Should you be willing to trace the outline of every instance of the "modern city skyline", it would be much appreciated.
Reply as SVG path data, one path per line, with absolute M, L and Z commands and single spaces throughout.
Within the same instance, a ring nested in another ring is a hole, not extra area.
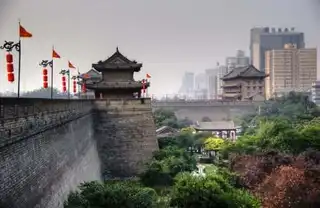
M 300 32 L 296 31 L 294 27 L 290 28 L 277 28 L 261 27 L 257 27 L 250 30 L 250 48 L 251 64 L 261 71 L 265 71 L 265 55 L 266 51 L 276 49 L 282 49 L 285 44 L 295 44 L 298 49 L 305 47 L 304 32 Z

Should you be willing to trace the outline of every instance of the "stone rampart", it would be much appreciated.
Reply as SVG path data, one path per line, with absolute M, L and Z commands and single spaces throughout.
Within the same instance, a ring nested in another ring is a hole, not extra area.
M 77 100 L 58 100 L 2 98 L 0 104 L 0 206 L 14 208 L 29 208 L 33 207 L 44 208 L 58 208 L 63 207 L 63 202 L 71 190 L 75 189 L 81 182 L 95 180 L 99 180 L 101 175 L 100 166 L 100 162 L 96 148 L 96 143 L 93 137 L 91 108 L 92 110 L 92 101 L 86 100 L 81 101 Z
M 119 177 L 129 177 L 139 174 L 144 169 L 146 162 L 150 160 L 154 151 L 158 149 L 153 118 L 151 108 L 151 99 L 127 99 L 125 100 L 98 100 L 94 101 L 94 136 L 97 141 L 100 156 L 102 163 L 102 169 L 104 177 L 108 178 Z

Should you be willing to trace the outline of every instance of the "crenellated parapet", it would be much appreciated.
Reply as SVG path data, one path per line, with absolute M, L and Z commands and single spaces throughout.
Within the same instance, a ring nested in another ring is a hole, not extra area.
M 17 141 L 48 130 L 76 119 L 90 113 L 92 109 L 92 101 L 88 100 L 65 100 L 67 99 L 56 100 L 28 98 L 0 98 L 0 147 L 13 143 Z

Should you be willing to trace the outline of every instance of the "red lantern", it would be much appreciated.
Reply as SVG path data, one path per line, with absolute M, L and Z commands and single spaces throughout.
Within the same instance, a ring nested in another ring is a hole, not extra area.
M 86 86 L 84 82 L 82 85 L 82 92 L 85 93 L 86 93 Z
M 48 75 L 48 70 L 44 68 L 43 71 L 43 75 Z
M 7 72 L 9 73 L 13 73 L 14 69 L 13 67 L 13 63 L 7 63 Z
M 48 88 L 48 82 L 45 82 L 44 80 L 43 84 L 43 88 L 46 88 L 44 89 Z
M 13 55 L 11 53 L 7 53 L 6 58 L 7 63 L 12 63 L 13 61 Z
M 48 76 L 44 75 L 43 76 L 43 81 L 46 82 L 48 81 Z
M 12 73 L 8 73 L 8 81 L 10 82 L 14 82 L 15 78 L 14 80 L 14 74 Z
M 62 82 L 62 86 L 66 86 L 66 82 L 64 82 L 66 81 Z
M 66 82 L 66 77 L 64 76 L 62 76 L 62 82 Z
M 63 92 L 66 92 L 67 91 L 66 86 L 63 86 Z

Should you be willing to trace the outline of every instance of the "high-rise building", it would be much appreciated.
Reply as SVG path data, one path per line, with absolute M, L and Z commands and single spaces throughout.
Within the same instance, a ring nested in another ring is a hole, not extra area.
M 266 71 L 265 71 L 268 76 L 265 80 L 265 84 L 266 96 L 267 99 L 274 96 L 281 95 L 282 93 L 286 93 L 290 91 L 305 91 L 311 89 L 312 83 L 316 81 L 317 75 L 317 52 L 316 48 L 308 48 L 298 49 L 296 45 L 290 44 L 285 44 L 284 49 L 271 50 L 266 52 L 265 58 L 266 68 L 265 66 Z
M 179 91 L 179 93 L 183 94 L 189 98 L 192 97 L 194 90 L 194 73 L 190 72 L 186 72 L 183 77 L 182 81 L 182 85 Z
M 207 84 L 206 75 L 204 73 L 200 73 L 195 76 L 195 80 L 194 97 L 197 99 L 207 99 L 208 90 L 207 89 Z
M 266 27 L 266 28 L 251 28 L 250 46 L 251 64 L 261 71 L 265 71 L 265 52 L 269 50 L 278 49 L 282 49 L 284 45 L 288 43 L 295 44 L 298 49 L 305 47 L 304 37 L 304 33 L 295 31 L 294 28 L 288 29 L 287 28 L 283 29 L 278 29 Z
M 216 99 L 217 97 L 217 77 L 218 69 L 216 68 L 214 69 L 207 69 L 205 72 L 207 80 L 207 84 L 208 94 L 207 98 L 210 99 Z
M 227 57 L 226 60 L 226 66 L 228 69 L 228 71 L 230 71 L 235 68 L 247 66 L 250 64 L 250 60 L 249 57 L 245 56 L 245 52 L 241 50 L 238 50 L 236 56 L 234 57 Z
M 214 69 L 207 69 L 206 72 L 207 81 L 208 97 L 210 99 L 217 99 L 221 97 L 223 91 L 222 90 L 223 81 L 221 79 L 227 72 L 227 67 L 225 66 L 218 66 Z
M 311 93 L 311 100 L 318 105 L 320 105 L 320 80 L 318 81 L 317 81 L 312 84 Z

